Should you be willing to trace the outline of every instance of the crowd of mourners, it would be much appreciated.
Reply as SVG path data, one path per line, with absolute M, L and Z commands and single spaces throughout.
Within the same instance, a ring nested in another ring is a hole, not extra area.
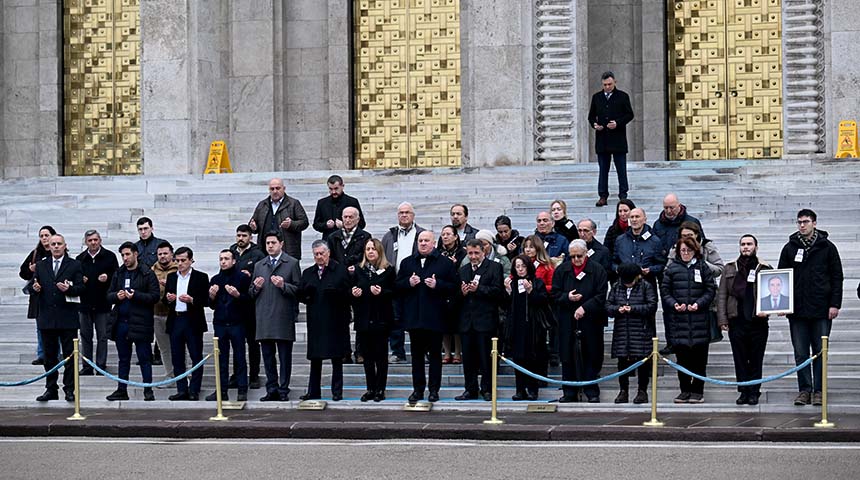
M 821 350 L 821 335 L 828 335 L 841 306 L 843 275 L 838 251 L 809 208 L 796 213 L 797 230 L 783 247 L 776 268 L 793 270 L 793 285 L 782 285 L 779 277 L 770 280 L 768 293 L 757 291 L 759 272 L 773 268 L 757 257 L 758 241 L 751 233 L 739 237 L 737 258 L 725 263 L 697 220 L 673 193 L 665 196 L 661 215 L 650 225 L 645 211 L 626 197 L 617 202 L 615 218 L 599 242 L 597 223 L 590 219 L 570 220 L 564 200 L 556 200 L 536 216 L 535 228 L 515 229 L 509 216 L 495 218 L 495 231 L 473 228 L 466 204 L 450 207 L 450 224 L 434 232 L 417 225 L 415 208 L 407 201 L 397 207 L 397 224 L 376 236 L 367 231 L 359 200 L 346 194 L 341 176 L 328 178 L 329 195 L 318 200 L 312 222 L 297 199 L 286 195 L 283 180 L 271 179 L 268 196 L 259 203 L 249 221 L 236 228 L 235 243 L 219 252 L 219 271 L 211 277 L 193 267 L 194 251 L 155 237 L 150 217 L 137 220 L 139 240 L 123 242 L 116 254 L 102 247 L 100 232 L 91 229 L 82 235 L 87 248 L 75 257 L 69 255 L 65 238 L 48 225 L 40 228 L 38 245 L 22 262 L 20 274 L 30 298 L 28 317 L 36 319 L 39 347 L 35 361 L 49 371 L 72 353 L 73 341 L 80 331 L 81 351 L 97 368 L 85 363 L 80 375 L 106 374 L 109 338 L 118 354 L 117 377 L 128 380 L 134 349 L 144 383 L 153 383 L 153 366 L 164 366 L 163 380 L 179 376 L 203 359 L 203 335 L 207 330 L 206 308 L 213 310 L 213 332 L 219 340 L 222 399 L 229 399 L 228 389 L 237 389 L 237 400 L 247 400 L 248 389 L 266 388 L 261 401 L 289 401 L 292 357 L 300 304 L 305 304 L 310 378 L 302 400 L 320 399 L 323 360 L 331 362 L 331 400 L 343 399 L 343 363 L 363 363 L 367 388 L 360 401 L 384 401 L 389 363 L 407 363 L 405 338 L 409 335 L 413 389 L 408 402 L 439 401 L 443 364 L 462 364 L 465 386 L 455 400 L 491 399 L 491 339 L 498 336 L 504 357 L 541 376 L 560 366 L 562 380 L 589 381 L 600 377 L 604 361 L 604 330 L 612 324 L 611 356 L 622 371 L 651 354 L 658 310 L 665 330 L 663 355 L 675 355 L 677 363 L 696 374 L 707 376 L 709 345 L 729 334 L 738 382 L 760 379 L 768 335 L 768 310 L 787 315 L 797 365 Z M 821 360 L 797 373 L 798 389 L 795 406 L 821 403 Z M 647 363 L 636 370 L 636 388 L 631 392 L 629 375 L 620 376 L 616 403 L 647 403 L 651 366 Z M 172 401 L 200 399 L 203 367 L 176 381 Z M 703 382 L 679 371 L 677 403 L 704 403 Z M 536 400 L 543 383 L 517 370 L 514 400 Z M 558 402 L 601 401 L 598 384 L 581 389 L 565 386 Z M 300 269 L 302 232 L 310 226 L 322 236 L 312 243 L 313 265 Z M 737 404 L 758 404 L 761 386 L 740 387 Z M 58 373 L 53 372 L 38 402 L 59 399 Z M 74 401 L 73 369 L 63 369 L 64 399 Z M 107 400 L 128 400 L 127 386 L 121 382 Z M 144 400 L 156 400 L 153 388 L 144 388 Z M 261 361 L 266 379 L 259 380 Z M 793 296 L 791 309 L 783 301 Z

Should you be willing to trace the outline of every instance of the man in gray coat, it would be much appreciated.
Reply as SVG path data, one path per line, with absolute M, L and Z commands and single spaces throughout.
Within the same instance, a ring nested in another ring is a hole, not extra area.
M 309 227 L 309 219 L 300 201 L 285 194 L 285 187 L 283 181 L 278 178 L 274 178 L 269 181 L 269 196 L 259 202 L 252 217 L 248 223 L 253 232 L 258 234 L 257 244 L 263 245 L 264 236 L 271 231 L 276 231 L 280 233 L 284 243 L 283 251 L 294 258 L 301 260 L 301 242 L 302 232 Z
M 298 301 L 296 297 L 301 276 L 298 260 L 283 252 L 283 240 L 279 232 L 274 231 L 263 234 L 267 256 L 255 263 L 252 283 L 249 289 L 250 296 L 255 299 L 256 317 L 256 339 L 260 341 L 266 376 L 266 394 L 260 401 L 288 401 L 293 342 L 295 341 L 295 325 L 298 315 Z M 280 376 L 277 365 L 280 361 Z

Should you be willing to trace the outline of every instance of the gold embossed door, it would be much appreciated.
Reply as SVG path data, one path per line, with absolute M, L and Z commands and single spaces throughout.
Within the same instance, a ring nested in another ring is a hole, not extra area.
M 112 175 L 141 173 L 140 130 L 140 102 L 139 89 L 140 69 L 139 0 L 65 0 L 63 4 L 63 25 L 64 47 L 63 65 L 64 103 L 63 110 L 64 174 L 69 175 Z
M 355 0 L 353 14 L 354 70 L 354 103 L 355 107 L 354 152 L 356 168 L 404 168 L 457 166 L 461 165 L 459 0 Z
M 782 155 L 782 110 L 780 42 L 780 0 L 682 0 L 670 2 L 668 19 L 669 61 L 670 160 L 741 158 L 776 158 Z

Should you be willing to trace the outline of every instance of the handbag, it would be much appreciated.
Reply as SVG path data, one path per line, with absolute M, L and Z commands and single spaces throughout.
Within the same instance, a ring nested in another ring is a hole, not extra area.
M 723 340 L 723 333 L 721 329 L 718 324 L 717 315 L 715 311 L 709 309 L 708 315 L 710 338 L 709 343 L 715 343 Z

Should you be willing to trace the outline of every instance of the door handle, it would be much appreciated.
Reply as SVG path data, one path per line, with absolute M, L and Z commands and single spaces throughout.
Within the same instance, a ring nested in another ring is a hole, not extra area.
M 731 91 L 731 95 L 732 97 L 736 97 L 738 96 L 738 92 L 736 91 Z
M 717 98 L 721 98 L 723 95 L 721 91 L 717 91 L 716 93 L 715 91 L 715 95 Z

